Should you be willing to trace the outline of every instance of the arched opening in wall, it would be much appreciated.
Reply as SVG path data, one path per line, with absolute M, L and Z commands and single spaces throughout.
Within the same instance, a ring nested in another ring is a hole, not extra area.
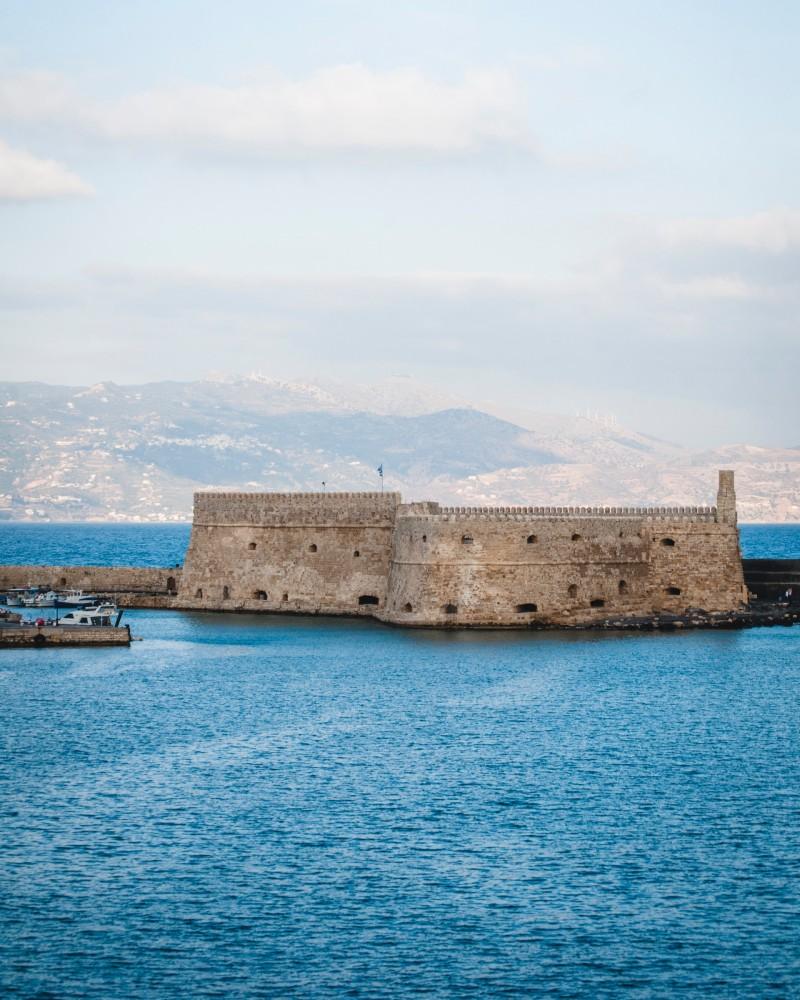
M 268 598 L 267 592 L 264 590 L 255 590 L 253 596 L 256 600 L 266 601 Z
M 379 605 L 379 597 L 372 595 L 361 595 L 358 599 L 358 604 L 362 606 Z
M 578 588 L 576 584 L 571 584 L 568 588 L 568 596 L 571 598 L 576 598 L 578 593 Z
M 413 610 L 411 603 L 406 603 L 403 607 L 403 611 L 406 613 L 411 613 Z
M 176 580 L 172 575 L 167 578 L 166 588 L 168 593 L 174 595 L 177 589 L 176 586 Z
M 358 550 L 354 550 L 353 555 L 354 558 L 359 558 L 360 556 L 360 551 Z
M 621 538 L 625 537 L 624 536 L 624 531 L 620 529 L 618 537 Z
M 461 543 L 464 545 L 472 545 L 474 541 L 473 536 L 466 534 L 461 537 Z
M 532 613 L 538 611 L 538 607 L 536 603 L 527 602 L 516 605 L 516 609 L 517 613 Z
M 427 542 L 427 535 L 423 533 L 422 538 L 423 543 Z
M 665 588 L 665 593 L 670 596 L 679 596 L 681 593 L 681 588 L 674 586 L 669 586 Z
M 590 607 L 595 608 L 601 608 L 605 606 L 605 601 L 599 598 L 595 598 L 590 601 Z
M 60 580 L 60 586 L 65 587 L 67 582 L 66 577 L 62 576 Z
M 538 537 L 536 534 L 532 534 L 527 536 L 526 543 L 530 545 L 530 544 L 534 544 L 538 541 Z
M 316 553 L 318 550 L 317 546 L 314 542 L 309 545 L 308 551 L 312 553 Z
M 674 547 L 676 543 L 674 539 L 667 537 L 661 539 L 661 545 L 665 547 Z
M 445 614 L 454 615 L 458 613 L 458 608 L 456 604 L 449 603 L 444 606 L 443 610 Z
M 624 595 L 628 593 L 628 583 L 624 580 L 620 580 L 618 584 L 618 591 L 620 595 Z
M 248 545 L 248 549 L 252 551 L 257 549 L 257 545 L 255 542 L 250 542 Z
M 573 533 L 571 536 L 571 541 L 576 542 L 580 541 L 582 537 L 579 533 Z
M 202 588 L 198 588 L 195 593 L 195 599 L 202 599 L 203 597 L 203 592 Z
M 225 585 L 224 584 L 222 592 L 222 596 L 223 600 L 229 599 L 230 595 L 230 590 L 229 586 Z
M 284 602 L 288 602 L 289 598 L 289 597 L 288 593 L 284 593 L 282 596 L 282 601 Z

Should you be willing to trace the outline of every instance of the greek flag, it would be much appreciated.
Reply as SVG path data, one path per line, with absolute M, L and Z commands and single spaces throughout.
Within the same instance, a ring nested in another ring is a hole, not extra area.
M 376 470 L 380 477 L 383 478 L 384 475 L 383 466 L 381 463 Z

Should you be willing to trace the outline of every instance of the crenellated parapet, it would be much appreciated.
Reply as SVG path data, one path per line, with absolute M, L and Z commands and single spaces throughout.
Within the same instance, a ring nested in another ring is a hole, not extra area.
M 468 520 L 513 520 L 522 521 L 534 518 L 560 519 L 589 518 L 595 519 L 624 518 L 701 521 L 714 522 L 717 518 L 717 509 L 713 507 L 560 507 L 553 506 L 519 507 L 453 507 L 441 507 L 440 512 L 432 514 L 414 513 L 415 517 Z
M 396 510 L 401 500 L 399 492 L 346 492 L 266 493 L 201 491 L 194 494 L 194 507 L 193 524 L 199 526 L 235 526 L 346 525 L 390 527 L 394 522 Z

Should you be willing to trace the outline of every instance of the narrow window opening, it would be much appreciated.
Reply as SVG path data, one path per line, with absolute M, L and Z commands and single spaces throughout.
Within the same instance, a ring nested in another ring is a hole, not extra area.
M 661 539 L 661 545 L 665 547 L 674 547 L 676 543 L 675 543 L 674 539 L 666 537 Z
M 355 558 L 359 558 L 360 556 L 360 552 L 359 550 L 355 550 L 353 553 L 353 557 Z
M 472 535 L 463 535 L 461 540 L 462 544 L 467 545 L 472 545 L 474 541 Z
M 624 595 L 628 593 L 628 583 L 624 580 L 620 580 L 618 586 L 618 591 L 620 595 Z
M 198 588 L 195 593 L 195 599 L 201 599 L 203 596 L 203 592 L 202 588 Z
M 67 581 L 65 577 L 61 577 L 60 581 L 60 585 L 63 587 L 66 586 Z
M 379 605 L 379 597 L 372 595 L 361 595 L 358 599 L 358 603 L 360 606 L 375 605 Z
M 667 595 L 673 596 L 677 596 L 681 594 L 681 588 L 674 586 L 668 586 L 665 591 Z
M 403 608 L 404 612 L 409 613 L 411 613 L 413 610 L 411 603 L 406 603 Z
M 453 615 L 457 614 L 458 610 L 457 605 L 450 603 L 444 606 L 444 613 L 449 615 Z
M 573 533 L 570 539 L 574 542 L 580 541 L 582 536 L 578 533 Z
M 253 595 L 256 600 L 266 601 L 268 598 L 267 592 L 264 590 L 256 590 Z
M 527 537 L 526 543 L 527 541 L 527 544 L 533 544 L 537 542 L 538 538 L 536 534 L 532 534 Z
M 599 598 L 595 598 L 590 601 L 590 607 L 595 608 L 601 608 L 605 606 L 605 601 Z
M 315 553 L 318 551 L 317 546 L 315 543 L 313 543 L 309 545 L 309 552 Z
M 230 595 L 230 591 L 229 586 L 225 585 L 224 587 L 223 585 L 223 593 L 222 595 L 223 599 L 229 599 Z
M 571 584 L 568 588 L 568 596 L 572 598 L 577 597 L 578 590 L 577 585 Z
M 282 596 L 282 601 L 284 602 L 288 602 L 289 598 L 289 597 L 288 593 L 284 593 Z
M 517 613 L 532 613 L 538 611 L 538 607 L 536 603 L 527 602 L 516 605 L 516 609 Z
M 167 592 L 171 594 L 176 594 L 176 581 L 174 577 L 170 576 L 167 579 Z
M 250 542 L 248 545 L 248 549 L 252 551 L 256 549 L 257 546 L 255 542 Z
M 422 540 L 423 542 L 427 542 L 427 535 L 425 534 L 422 535 Z

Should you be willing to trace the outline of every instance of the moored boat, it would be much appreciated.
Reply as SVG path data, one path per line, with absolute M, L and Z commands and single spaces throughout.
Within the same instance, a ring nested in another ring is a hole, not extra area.
M 83 607 L 70 611 L 59 617 L 59 625 L 91 626 L 110 626 L 114 623 L 113 619 L 116 617 L 118 623 L 121 613 L 114 604 L 100 604 L 92 607 Z
M 17 588 L 11 589 L 6 592 L 6 605 L 10 607 L 21 607 L 26 606 L 27 600 L 34 597 L 37 592 L 37 588 L 28 587 L 24 588 Z
M 69 590 L 58 592 L 56 596 L 58 602 L 51 606 L 70 608 L 84 608 L 97 607 L 101 602 L 99 596 L 92 594 L 86 594 L 81 590 Z

